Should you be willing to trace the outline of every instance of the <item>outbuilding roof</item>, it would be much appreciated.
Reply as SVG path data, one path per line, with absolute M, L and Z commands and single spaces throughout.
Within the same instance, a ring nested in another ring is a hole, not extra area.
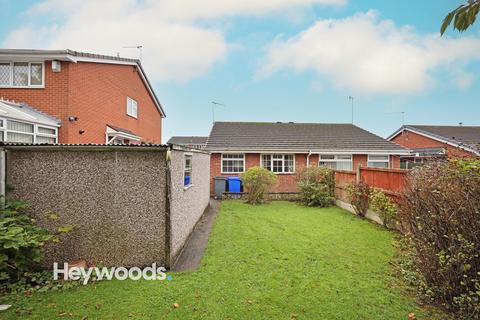
M 329 153 L 342 152 L 354 154 L 370 153 L 387 154 L 409 154 L 408 150 L 397 144 L 386 140 L 374 134 L 352 124 L 308 123 L 290 123 L 249 122 L 215 122 L 208 140 L 206 149 L 211 152 L 226 152 L 230 151 L 255 152 L 272 152 L 276 151 L 291 152 L 322 152 Z
M 449 126 L 427 125 L 404 125 L 387 138 L 390 140 L 405 130 L 411 131 L 431 138 L 472 152 L 480 155 L 480 126 Z
M 204 145 L 207 143 L 208 137 L 202 136 L 174 136 L 169 139 L 167 143 L 169 144 L 186 145 Z

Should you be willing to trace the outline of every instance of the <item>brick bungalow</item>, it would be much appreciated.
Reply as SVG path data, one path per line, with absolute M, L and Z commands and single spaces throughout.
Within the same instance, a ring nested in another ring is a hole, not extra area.
M 421 163 L 426 159 L 433 157 L 446 157 L 459 156 L 463 157 L 480 156 L 480 126 L 445 126 L 423 125 L 404 125 L 387 138 L 389 140 L 412 150 L 410 156 L 401 156 L 401 166 L 406 168 L 416 164 Z
M 39 118 L 43 114 L 58 120 L 58 126 L 50 127 L 55 143 L 81 144 L 86 143 L 161 143 L 162 119 L 165 113 L 151 85 L 139 60 L 78 52 L 70 50 L 32 50 L 0 49 L 0 97 L 5 103 L 0 105 L 0 130 L 2 138 L 9 142 L 37 143 L 46 141 L 40 137 L 41 133 L 36 122 L 28 119 L 16 120 L 5 116 L 13 107 L 21 111 L 23 106 L 36 111 Z
M 278 175 L 278 182 L 273 191 L 278 192 L 297 192 L 296 175 L 304 167 L 323 165 L 338 170 L 354 171 L 359 165 L 380 168 L 400 168 L 400 155 L 408 155 L 409 151 L 395 143 L 386 140 L 352 124 L 293 123 L 225 122 L 215 122 L 207 142 L 206 150 L 211 152 L 211 191 L 213 195 L 213 178 L 219 176 L 236 176 L 255 166 L 261 166 L 270 170 Z

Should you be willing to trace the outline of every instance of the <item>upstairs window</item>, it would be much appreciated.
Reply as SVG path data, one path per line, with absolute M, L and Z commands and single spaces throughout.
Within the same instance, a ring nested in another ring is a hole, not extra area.
M 262 167 L 275 173 L 294 173 L 295 171 L 294 158 L 293 154 L 282 155 L 284 154 L 263 154 L 262 157 Z
M 0 87 L 44 87 L 44 62 L 0 62 Z
M 245 155 L 243 154 L 222 154 L 222 173 L 243 173 L 245 169 Z
M 368 167 L 377 168 L 389 168 L 389 156 L 387 155 L 368 155 Z
M 351 171 L 353 170 L 353 166 L 352 155 L 320 155 L 319 160 L 319 166 L 323 166 L 328 167 L 334 170 L 338 170 Z
M 184 186 L 187 187 L 191 185 L 192 183 L 192 160 L 193 158 L 191 154 L 185 154 L 184 159 Z
M 138 118 L 138 108 L 137 101 L 129 97 L 127 97 L 127 115 L 132 116 L 130 117 Z

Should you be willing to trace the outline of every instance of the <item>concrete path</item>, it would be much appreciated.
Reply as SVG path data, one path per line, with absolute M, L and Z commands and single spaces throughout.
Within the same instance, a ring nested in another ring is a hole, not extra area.
M 199 268 L 201 260 L 204 254 L 208 241 L 209 235 L 220 207 L 220 202 L 212 199 L 209 205 L 197 224 L 174 265 L 170 271 L 177 272 L 193 271 Z

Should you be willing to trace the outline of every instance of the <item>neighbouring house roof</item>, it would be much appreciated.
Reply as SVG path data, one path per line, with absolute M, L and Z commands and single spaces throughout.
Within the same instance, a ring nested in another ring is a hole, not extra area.
M 409 150 L 395 143 L 386 140 L 361 128 L 351 124 L 300 123 L 231 122 L 215 122 L 208 140 L 206 150 L 213 152 L 226 152 L 230 151 L 253 152 L 297 152 L 306 153 L 310 152 L 337 153 L 343 152 L 353 154 L 375 153 L 382 154 L 409 154 Z
M 57 127 L 61 127 L 61 121 L 58 119 L 23 103 L 18 103 L 6 100 L 0 99 L 0 118 L 5 118 L 32 123 Z
M 166 117 L 166 114 L 158 98 L 155 93 L 151 84 L 141 64 L 140 60 L 115 56 L 103 55 L 90 53 L 80 52 L 68 49 L 64 50 L 46 50 L 24 49 L 0 49 L 0 60 L 6 59 L 11 60 L 13 57 L 19 61 L 22 60 L 28 61 L 37 60 L 53 60 L 66 61 L 75 63 L 80 62 L 87 62 L 113 64 L 130 65 L 136 66 L 143 81 L 162 117 Z
M 173 136 L 168 140 L 167 144 L 188 145 L 206 145 L 208 138 L 209 137 L 199 136 Z
M 444 143 L 469 151 L 478 155 L 480 155 L 480 126 L 446 126 L 424 125 L 404 125 L 387 138 L 391 140 L 399 134 L 406 130 L 419 134 Z

